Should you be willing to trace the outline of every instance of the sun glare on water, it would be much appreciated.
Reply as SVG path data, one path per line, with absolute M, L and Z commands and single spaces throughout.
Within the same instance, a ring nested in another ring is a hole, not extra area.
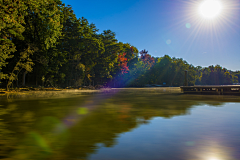
M 206 0 L 202 2 L 199 8 L 199 11 L 202 16 L 206 18 L 214 18 L 220 14 L 222 9 L 222 5 L 220 1 L 218 0 Z

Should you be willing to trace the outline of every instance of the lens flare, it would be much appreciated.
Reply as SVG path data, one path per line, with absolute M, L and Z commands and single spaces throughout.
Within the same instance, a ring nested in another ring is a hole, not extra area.
M 191 28 L 191 24 L 190 23 L 186 23 L 186 28 L 189 28 L 187 29 Z
M 80 115 L 84 115 L 88 113 L 88 109 L 84 107 L 79 107 L 77 111 L 78 114 Z
M 166 44 L 169 44 L 167 45 L 171 44 L 171 40 L 169 38 L 166 42 Z

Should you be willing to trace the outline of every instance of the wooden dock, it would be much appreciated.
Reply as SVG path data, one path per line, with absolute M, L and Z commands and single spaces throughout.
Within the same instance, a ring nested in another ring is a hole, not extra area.
M 197 85 L 195 86 L 180 86 L 181 90 L 183 93 L 194 94 L 212 94 L 223 95 L 227 94 L 230 95 L 234 95 L 239 94 L 240 96 L 240 85 Z

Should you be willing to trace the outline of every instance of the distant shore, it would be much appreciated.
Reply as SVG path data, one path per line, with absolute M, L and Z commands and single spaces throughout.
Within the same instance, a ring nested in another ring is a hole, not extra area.
M 21 88 L 12 88 L 8 90 L 10 91 L 8 91 L 4 88 L 0 88 L 0 94 L 11 93 L 18 93 L 32 91 L 63 91 L 74 90 L 85 91 L 96 90 L 100 90 L 92 87 L 81 87 L 77 88 L 79 87 L 72 88 L 74 87 L 69 88 L 71 87 L 67 88 L 58 88 L 50 87 L 46 88 L 42 87 L 41 88 L 27 87 L 23 87 Z
M 73 92 L 71 91 L 78 92 L 96 92 L 102 90 L 122 90 L 124 89 L 129 90 L 134 89 L 132 90 L 139 89 L 156 89 L 165 91 L 166 89 L 169 91 L 167 88 L 171 88 L 169 89 L 173 91 L 180 91 L 180 88 L 178 87 L 131 87 L 117 88 L 113 88 L 105 87 L 99 88 L 91 86 L 85 86 L 83 87 L 75 87 L 59 88 L 49 87 L 45 88 L 43 87 L 39 88 L 31 87 L 26 87 L 12 88 L 8 91 L 4 88 L 0 88 L 0 95 L 2 95 L 12 93 L 22 93 L 33 92 L 38 91 L 36 92 L 43 91 L 63 91 L 68 91 Z

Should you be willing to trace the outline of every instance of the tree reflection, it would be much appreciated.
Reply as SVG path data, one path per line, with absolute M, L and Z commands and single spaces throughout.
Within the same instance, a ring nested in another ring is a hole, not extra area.
M 95 153 L 102 146 L 111 147 L 117 144 L 117 139 L 120 134 L 125 132 L 129 132 L 140 125 L 146 124 L 154 117 L 171 118 L 175 116 L 190 114 L 190 109 L 195 106 L 205 104 L 212 106 L 222 106 L 224 102 L 240 102 L 239 97 L 188 95 L 184 95 L 176 93 L 165 93 L 154 90 L 145 91 L 133 90 L 128 90 L 117 93 L 112 96 L 106 96 L 105 99 L 101 97 L 102 102 L 95 99 L 91 99 L 91 96 L 57 99 L 25 100 L 17 100 L 10 102 L 4 102 L 0 110 L 0 138 L 1 136 L 0 145 L 1 149 L 0 154 L 1 158 L 26 159 L 86 159 L 90 154 Z M 68 120 L 72 122 L 73 126 L 68 127 L 64 121 L 68 115 L 74 111 L 80 115 Z M 86 101 L 92 102 L 95 107 L 88 108 L 79 110 L 79 107 L 83 106 Z M 100 103 L 93 103 L 96 101 Z M 113 93 L 107 93 L 108 95 Z

